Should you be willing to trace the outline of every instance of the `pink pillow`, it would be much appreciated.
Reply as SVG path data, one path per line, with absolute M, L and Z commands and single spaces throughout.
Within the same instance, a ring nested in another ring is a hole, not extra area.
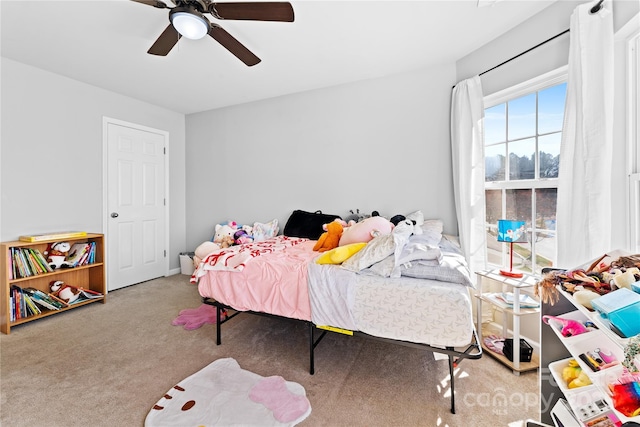
M 344 229 L 342 236 L 339 242 L 339 246 L 342 246 L 353 243 L 366 243 L 370 241 L 376 236 L 390 234 L 394 227 L 392 223 L 384 217 L 377 216 L 366 218 L 366 219 L 351 226 Z

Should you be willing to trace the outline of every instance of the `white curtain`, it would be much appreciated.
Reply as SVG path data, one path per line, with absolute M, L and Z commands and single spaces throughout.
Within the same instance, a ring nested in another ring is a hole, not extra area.
M 558 267 L 571 268 L 587 263 L 611 250 L 611 184 L 613 137 L 613 51 L 614 47 L 611 2 L 607 0 L 599 12 L 591 14 L 590 10 L 594 4 L 584 4 L 577 7 L 571 16 L 569 61 L 566 106 L 560 155 L 557 214 Z M 623 168 L 623 158 L 618 164 Z
M 460 243 L 464 254 L 472 273 L 486 268 L 485 196 L 484 192 L 485 170 L 483 131 L 483 123 L 484 111 L 482 87 L 479 75 L 459 83 L 454 87 L 452 95 L 451 118 L 451 136 L 453 171 L 454 193 Z

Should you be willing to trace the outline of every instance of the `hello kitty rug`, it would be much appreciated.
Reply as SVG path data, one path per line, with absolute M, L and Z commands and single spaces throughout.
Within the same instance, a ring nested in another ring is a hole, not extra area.
M 243 369 L 232 357 L 217 360 L 177 384 L 162 397 L 152 408 L 145 419 L 145 427 L 158 426 L 229 426 L 233 425 L 252 426 L 294 426 L 308 417 L 311 412 L 311 407 L 304 388 L 298 383 L 287 381 L 278 376 L 264 377 Z

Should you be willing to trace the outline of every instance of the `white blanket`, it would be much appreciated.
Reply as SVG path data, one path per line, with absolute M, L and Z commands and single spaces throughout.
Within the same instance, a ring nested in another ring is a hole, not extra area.
M 470 343 L 473 332 L 473 323 L 471 303 L 467 287 L 461 284 L 427 279 L 419 279 L 407 277 L 387 278 L 367 272 L 358 274 L 334 265 L 320 265 L 311 262 L 308 269 L 309 289 L 313 324 L 329 326 L 363 332 L 374 336 L 440 346 L 462 346 Z
M 309 264 L 307 272 L 312 322 L 316 324 L 363 332 L 380 337 L 441 346 L 461 346 L 470 343 L 473 333 L 473 325 L 471 301 L 467 287 L 473 287 L 466 263 L 456 246 L 438 233 L 425 233 L 411 236 L 397 234 L 392 238 L 369 243 L 373 250 L 355 254 L 361 259 L 350 265 L 320 265 L 313 262 Z M 389 255 L 367 268 L 362 267 L 379 258 L 381 253 Z
M 198 278 L 203 276 L 208 270 L 227 271 L 242 271 L 250 260 L 265 254 L 281 251 L 289 247 L 299 244 L 308 240 L 303 238 L 289 237 L 281 235 L 267 240 L 239 245 L 231 246 L 227 248 L 220 249 L 208 255 L 203 260 L 193 274 L 191 282 L 196 283 Z

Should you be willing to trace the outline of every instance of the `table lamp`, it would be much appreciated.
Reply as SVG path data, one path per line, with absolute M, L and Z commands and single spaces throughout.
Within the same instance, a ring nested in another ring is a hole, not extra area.
M 512 267 L 513 259 L 513 243 L 522 243 L 527 242 L 525 232 L 525 221 L 499 219 L 497 224 L 498 228 L 497 242 L 506 242 L 510 243 L 510 257 L 509 270 L 500 270 L 500 274 L 509 277 L 519 278 L 523 276 L 523 273 L 513 271 Z

